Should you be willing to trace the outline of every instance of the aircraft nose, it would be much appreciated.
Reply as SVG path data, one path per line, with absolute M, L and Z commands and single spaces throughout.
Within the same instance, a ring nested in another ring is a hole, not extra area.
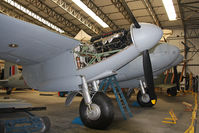
M 135 28 L 133 24 L 130 27 L 131 36 L 133 43 L 140 52 L 141 52 L 148 49 L 152 48 L 153 46 L 157 44 L 157 43 L 161 38 L 163 34 L 162 29 L 157 26 L 152 24 L 146 23 L 140 23 L 141 27 L 142 28 Z

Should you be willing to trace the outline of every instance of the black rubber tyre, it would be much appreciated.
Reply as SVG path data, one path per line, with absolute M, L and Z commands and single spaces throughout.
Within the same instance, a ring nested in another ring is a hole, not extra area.
M 151 99 L 150 100 L 148 103 L 143 102 L 141 97 L 142 97 L 141 91 L 139 91 L 137 95 L 137 101 L 141 107 L 152 107 L 156 104 L 152 104 Z M 157 101 L 157 97 L 155 100 Z
M 175 87 L 171 87 L 173 88 L 168 88 L 167 91 L 168 94 L 172 96 L 176 96 L 177 94 L 177 88 Z
M 6 133 L 6 131 L 5 127 L 4 122 L 0 121 L 0 133 Z
M 86 112 L 87 108 L 87 106 L 84 101 L 84 99 L 83 98 L 80 104 L 79 113 L 80 111 L 80 117 L 85 126 L 89 127 L 90 128 L 97 129 L 101 129 L 101 130 L 105 129 L 112 123 L 114 116 L 114 108 L 110 98 L 106 96 L 103 92 L 97 92 L 94 96 L 92 100 L 92 103 L 98 105 L 98 106 L 100 109 L 101 113 L 98 119 L 97 120 L 93 120 L 89 119 Z
M 46 133 L 50 130 L 51 124 L 50 119 L 48 117 L 44 116 L 45 117 L 41 117 L 41 119 L 43 123 L 43 128 L 41 129 L 41 133 Z

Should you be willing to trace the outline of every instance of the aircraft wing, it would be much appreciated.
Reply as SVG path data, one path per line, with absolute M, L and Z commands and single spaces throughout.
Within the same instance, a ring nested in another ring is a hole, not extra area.
M 7 81 L 9 80 L 0 80 L 0 88 L 4 88 L 4 85 L 9 82 Z
M 110 71 L 106 71 L 104 72 L 99 75 L 98 75 L 87 81 L 88 82 L 95 80 L 97 80 L 104 79 L 104 78 L 112 76 L 118 74 L 116 72 Z
M 14 63 L 22 65 L 26 65 L 38 63 L 46 60 L 60 54 L 61 53 L 65 51 L 73 49 L 75 46 L 79 44 L 79 41 L 73 39 L 56 33 L 48 30 L 39 26 L 22 21 L 2 14 L 0 14 L 0 58 Z M 8 46 L 12 44 L 16 44 L 18 46 L 14 48 Z

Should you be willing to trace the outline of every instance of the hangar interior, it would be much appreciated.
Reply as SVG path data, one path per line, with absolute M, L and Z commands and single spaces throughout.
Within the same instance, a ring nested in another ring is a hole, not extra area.
M 1 3 L 1 12 L 8 15 L 21 19 L 25 21 L 30 22 L 71 37 L 75 37 L 81 29 L 82 30 L 91 36 L 95 36 L 101 34 L 115 30 L 122 29 L 122 28 L 129 29 L 131 23 L 132 23 L 128 14 L 125 10 L 120 1 L 114 0 L 93 1 L 87 0 L 82 1 L 105 22 L 110 26 L 107 28 L 102 28 L 98 23 L 82 10 L 73 2 L 69 0 L 48 0 L 42 1 L 36 0 L 14 1 L 6 0 L 2 0 Z M 190 70 L 194 74 L 198 75 L 197 65 L 198 57 L 197 51 L 198 47 L 198 23 L 198 2 L 193 0 L 175 0 L 173 1 L 177 17 L 175 21 L 169 21 L 168 17 L 163 4 L 162 1 L 154 0 L 127 0 L 126 2 L 133 13 L 138 22 L 146 22 L 155 24 L 159 26 L 163 29 L 165 29 L 165 33 L 166 41 L 171 44 L 176 45 L 182 50 L 182 55 L 186 53 L 185 59 L 193 58 L 188 63 L 186 71 Z M 182 43 L 183 41 L 190 49 L 185 52 L 185 47 Z M 42 22 L 45 20 L 47 22 Z
M 156 25 L 163 30 L 163 35 L 159 43 L 167 43 L 175 46 L 180 49 L 180 54 L 183 55 L 183 61 L 178 64 L 177 71 L 185 78 L 180 84 L 180 88 L 187 91 L 188 94 L 174 97 L 168 97 L 158 89 L 158 94 L 160 98 L 155 108 L 147 108 L 141 109 L 138 107 L 131 107 L 134 119 L 119 123 L 122 118 L 119 109 L 116 113 L 115 124 L 114 124 L 104 132 L 156 132 L 184 132 L 189 129 L 190 121 L 187 117 L 191 117 L 191 110 L 188 115 L 184 110 L 184 106 L 188 107 L 189 106 L 194 107 L 194 93 L 188 91 L 194 88 L 197 93 L 198 85 L 199 65 L 199 0 L 167 0 L 173 2 L 174 12 L 170 11 L 173 9 L 168 9 L 175 18 L 170 18 L 163 3 L 164 0 L 0 0 L 0 13 L 43 27 L 51 31 L 61 35 L 79 40 L 83 43 L 92 44 L 87 52 L 87 48 L 85 45 L 85 51 L 79 51 L 83 47 L 77 47 L 74 57 L 75 59 L 79 58 L 81 59 L 80 55 L 83 55 L 94 47 L 98 53 L 105 52 L 94 60 L 90 59 L 88 53 L 87 58 L 83 59 L 85 63 L 80 65 L 76 59 L 77 70 L 99 62 L 121 51 L 130 45 L 128 36 L 130 36 L 130 27 L 133 22 L 132 17 L 136 19 L 138 23 L 142 22 L 149 23 Z M 81 98 L 76 98 L 71 106 L 66 108 L 64 105 L 65 99 L 54 95 L 56 93 L 48 93 L 48 96 L 41 95 L 43 93 L 28 90 L 22 93 L 11 94 L 11 98 L 18 99 L 24 99 L 36 106 L 47 106 L 49 112 L 40 112 L 35 114 L 42 115 L 49 115 L 51 120 L 51 128 L 49 132 L 56 133 L 71 132 L 100 132 L 102 131 L 90 129 L 78 125 L 72 125 L 71 122 L 78 113 L 77 109 Z M 180 124 L 167 124 L 157 125 L 158 120 L 159 124 L 167 112 L 163 112 L 162 110 L 166 111 L 172 108 L 179 118 Z M 93 18 L 83 9 L 79 7 L 83 4 L 95 14 L 95 18 Z M 99 48 L 99 46 L 102 40 L 103 44 L 112 42 L 112 45 L 108 47 Z M 0 63 L 1 74 L 4 67 L 5 61 L 1 60 Z M 174 76 L 174 71 L 170 69 L 164 72 L 165 75 L 172 73 Z M 4 115 L 0 114 L 1 116 L 9 117 L 7 116 L 15 117 L 15 115 L 8 114 Z M 162 82 L 166 83 L 166 80 L 170 80 L 167 75 L 166 78 L 162 79 Z M 132 97 L 129 101 L 132 103 L 136 98 Z M 23 69 L 22 66 L 18 66 L 19 69 Z M 1 94 L 1 98 L 7 95 Z M 151 116 L 147 119 L 143 118 L 147 116 Z M 157 122 L 151 122 L 153 118 Z M 59 108 L 57 113 L 55 108 Z M 108 38 L 107 36 L 111 36 L 113 38 Z M 142 129 L 144 124 L 146 128 Z M 130 127 L 134 125 L 132 130 Z M 194 126 L 198 125 L 196 122 Z M 115 101 L 114 105 L 117 106 Z M 129 122 L 131 124 L 125 124 Z

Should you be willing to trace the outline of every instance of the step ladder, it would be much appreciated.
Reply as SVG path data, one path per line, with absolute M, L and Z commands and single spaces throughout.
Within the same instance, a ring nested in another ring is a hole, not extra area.
M 49 118 L 45 116 L 46 117 L 40 117 L 33 114 L 29 111 L 35 111 L 46 110 L 46 107 L 28 107 L 20 108 L 11 107 L 7 108 L 0 108 L 0 113 L 14 113 L 21 112 L 26 113 L 26 116 L 22 117 L 12 118 L 1 118 L 0 123 L 0 133 L 27 133 L 44 132 L 42 133 L 48 132 L 48 131 L 50 128 L 50 122 Z
M 112 88 L 114 93 L 119 107 L 121 112 L 124 119 L 125 120 L 127 119 L 126 114 L 128 114 L 130 118 L 131 117 L 133 116 L 131 111 L 126 100 L 126 99 L 123 94 L 122 89 L 121 89 L 115 76 L 110 76 L 110 77 L 103 79 L 99 86 L 99 91 L 107 92 L 106 91 L 109 86 Z

